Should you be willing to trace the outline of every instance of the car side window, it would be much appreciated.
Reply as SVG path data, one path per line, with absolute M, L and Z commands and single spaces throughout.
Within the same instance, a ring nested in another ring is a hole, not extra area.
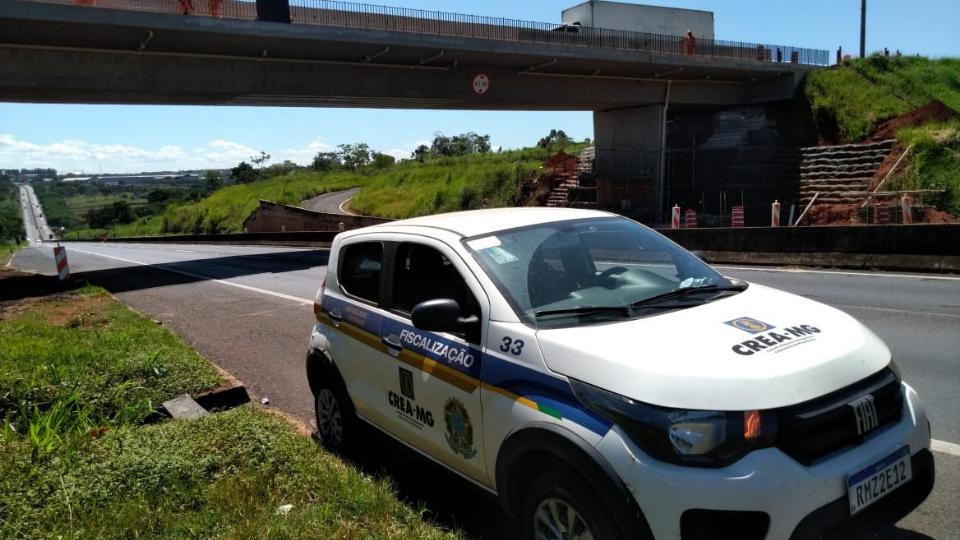
M 375 304 L 379 302 L 381 275 L 383 256 L 383 245 L 378 242 L 364 242 L 345 246 L 341 251 L 338 281 L 343 290 L 350 295 Z
M 465 281 L 451 261 L 438 250 L 424 245 L 412 243 L 404 243 L 398 247 L 394 277 L 394 288 L 393 309 L 406 314 L 412 313 L 413 307 L 421 302 L 432 299 L 449 298 L 457 301 L 461 309 L 461 316 L 466 317 L 472 315 L 480 316 L 480 307 Z

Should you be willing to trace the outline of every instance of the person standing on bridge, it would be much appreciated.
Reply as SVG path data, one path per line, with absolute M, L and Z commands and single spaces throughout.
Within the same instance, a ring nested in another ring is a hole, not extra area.
M 222 18 L 222 14 L 220 13 L 220 9 L 222 5 L 224 0 L 209 0 L 209 7 L 211 15 L 216 18 Z
M 178 0 L 178 12 L 184 15 L 188 15 L 194 11 L 194 7 L 192 1 L 193 0 Z
M 687 30 L 684 42 L 685 52 L 688 55 L 696 55 L 696 40 L 691 30 Z

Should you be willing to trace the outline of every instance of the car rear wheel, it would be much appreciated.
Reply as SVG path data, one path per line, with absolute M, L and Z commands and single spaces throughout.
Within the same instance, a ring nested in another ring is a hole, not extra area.
M 622 540 L 623 537 L 612 515 L 598 501 L 600 500 L 592 486 L 585 481 L 572 469 L 558 467 L 545 472 L 532 483 L 524 499 L 522 518 L 525 540 Z
M 349 452 L 357 443 L 359 437 L 358 432 L 358 421 L 353 407 L 335 372 L 331 369 L 326 369 L 316 387 L 315 400 L 315 410 L 317 430 L 317 436 L 322 445 L 330 451 L 343 454 Z

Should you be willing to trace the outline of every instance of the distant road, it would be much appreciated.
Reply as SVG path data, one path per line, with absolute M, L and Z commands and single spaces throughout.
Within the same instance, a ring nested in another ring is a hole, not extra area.
M 39 202 L 32 187 L 27 184 L 18 184 L 20 195 L 20 202 L 23 216 L 23 220 L 28 243 L 34 245 L 51 239 L 51 231 L 48 226 L 46 220 Z
M 300 203 L 300 207 L 318 212 L 342 215 L 356 215 L 347 209 L 349 200 L 358 194 L 361 188 L 354 188 L 346 190 L 325 193 Z
M 313 423 L 312 398 L 304 375 L 304 360 L 309 332 L 314 321 L 311 310 L 312 299 L 327 270 L 327 250 L 207 245 L 68 243 L 67 250 L 72 271 L 113 291 L 123 302 L 170 327 L 203 354 L 247 383 L 253 395 L 270 398 L 272 405 L 306 422 Z M 733 267 L 718 267 L 724 274 L 787 290 L 834 306 L 851 314 L 877 333 L 889 346 L 906 379 L 919 391 L 932 423 L 937 471 L 936 489 L 927 502 L 900 523 L 900 528 L 883 540 L 914 540 L 955 538 L 960 526 L 960 515 L 955 511 L 960 497 L 960 315 L 960 278 L 952 276 Z M 422 461 L 403 461 L 398 452 L 377 452 L 373 459 L 374 467 L 384 466 L 405 497 L 424 502 L 433 514 L 466 530 L 472 537 L 495 538 L 502 536 L 492 524 L 499 510 L 466 484 Z M 17 254 L 12 265 L 23 270 L 53 273 L 52 250 L 48 247 L 30 247 Z M 462 493 L 457 498 L 445 495 L 451 492 Z

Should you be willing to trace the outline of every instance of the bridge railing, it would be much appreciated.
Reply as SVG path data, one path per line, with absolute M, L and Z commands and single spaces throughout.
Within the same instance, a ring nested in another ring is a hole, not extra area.
M 682 36 L 564 25 L 504 18 L 329 0 L 289 0 L 291 23 L 414 33 L 545 44 L 628 50 L 667 54 L 813 65 L 829 65 L 829 51 L 780 45 L 709 39 L 696 36 L 692 43 Z M 97 7 L 167 13 L 188 13 L 195 16 L 212 16 L 237 19 L 257 19 L 256 3 L 252 0 L 38 0 L 56 3 L 88 5 Z

